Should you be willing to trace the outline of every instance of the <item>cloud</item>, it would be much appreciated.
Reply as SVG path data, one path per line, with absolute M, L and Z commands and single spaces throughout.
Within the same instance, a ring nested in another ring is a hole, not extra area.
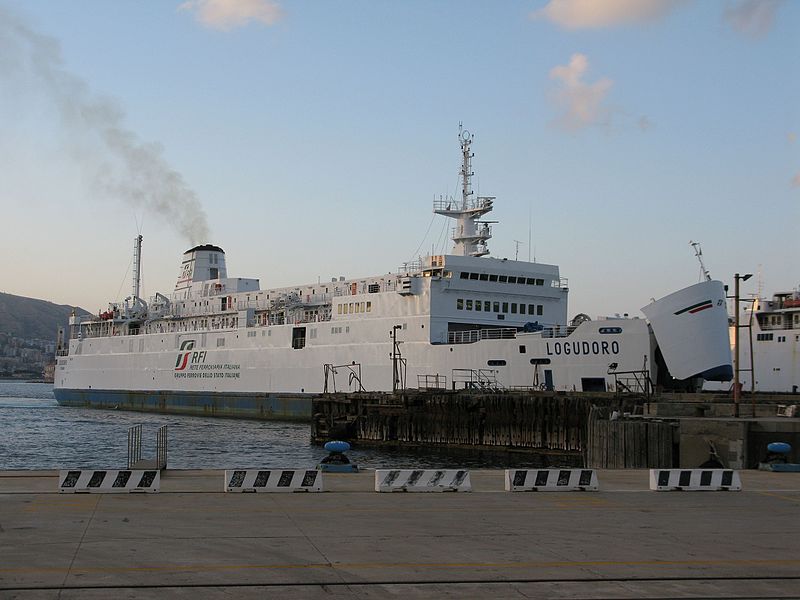
M 244 26 L 252 22 L 259 22 L 265 25 L 273 25 L 283 17 L 283 11 L 280 5 L 273 0 L 189 0 L 179 5 L 179 10 L 193 12 L 197 21 L 207 27 L 224 31 L 229 31 L 235 28 Z
M 572 56 L 568 65 L 554 67 L 550 72 L 550 77 L 558 81 L 561 85 L 554 96 L 557 103 L 563 111 L 557 121 L 560 126 L 568 130 L 576 130 L 599 124 L 609 124 L 611 116 L 611 110 L 603 103 L 613 83 L 610 79 L 605 78 L 592 83 L 588 83 L 582 80 L 589 66 L 587 57 L 583 54 L 577 53 Z
M 752 38 L 760 38 L 767 34 L 773 25 L 776 13 L 782 4 L 784 4 L 784 0 L 736 0 L 726 8 L 723 16 L 726 22 L 736 31 Z
M 530 14 L 533 19 L 546 19 L 566 29 L 600 28 L 651 22 L 656 21 L 664 17 L 678 6 L 687 2 L 687 0 L 550 0 L 543 8 Z

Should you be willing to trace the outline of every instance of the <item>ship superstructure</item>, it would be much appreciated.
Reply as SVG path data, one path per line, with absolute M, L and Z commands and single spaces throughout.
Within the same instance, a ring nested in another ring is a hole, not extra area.
M 800 287 L 795 290 L 775 293 L 770 300 L 757 298 L 743 306 L 743 316 L 740 320 L 740 380 L 744 391 L 800 393 Z M 732 348 L 736 337 L 731 326 L 730 336 Z
M 567 321 L 568 285 L 556 265 L 488 257 L 492 223 L 483 219 L 493 208 L 494 197 L 475 197 L 472 188 L 472 135 L 460 129 L 461 165 L 461 199 L 434 200 L 434 212 L 454 219 L 452 254 L 428 255 L 390 274 L 355 278 L 336 277 L 326 282 L 262 290 L 257 279 L 228 277 L 225 251 L 212 244 L 197 245 L 184 253 L 175 287 L 169 296 L 157 294 L 147 302 L 139 298 L 138 267 L 141 261 L 141 238 L 137 238 L 133 292 L 129 298 L 92 318 L 71 318 L 69 341 L 61 340 L 54 390 L 59 403 L 236 416 L 310 418 L 310 394 L 334 390 L 343 391 L 472 387 L 497 389 L 608 390 L 621 385 L 620 374 L 635 373 L 654 383 L 696 377 L 731 378 L 723 284 L 708 280 L 652 304 L 644 310 L 654 325 L 641 318 Z M 709 302 L 713 311 L 679 312 L 684 303 Z M 666 352 L 655 352 L 659 335 Z

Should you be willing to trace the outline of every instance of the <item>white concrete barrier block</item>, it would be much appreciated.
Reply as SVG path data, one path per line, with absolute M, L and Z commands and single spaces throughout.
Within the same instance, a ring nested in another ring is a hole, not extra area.
M 741 491 L 742 487 L 740 476 L 738 471 L 730 469 L 650 469 L 650 489 L 656 491 Z
M 224 492 L 323 492 L 323 479 L 321 471 L 314 469 L 241 469 L 239 470 L 226 470 L 224 474 Z
M 122 470 L 100 469 L 78 470 L 59 470 L 59 493 L 158 493 L 160 488 L 160 470 Z
M 505 471 L 505 490 L 514 492 L 521 491 L 597 491 L 599 487 L 597 472 L 593 469 L 511 469 Z
M 416 492 L 444 492 L 448 491 L 461 492 L 471 492 L 471 486 L 469 470 L 448 470 L 402 469 L 384 470 L 380 469 L 375 471 L 375 492 L 393 492 L 397 491 Z

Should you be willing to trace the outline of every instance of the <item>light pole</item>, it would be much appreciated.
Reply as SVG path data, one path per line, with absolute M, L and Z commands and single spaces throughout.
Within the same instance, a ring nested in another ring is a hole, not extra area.
M 737 272 L 734 276 L 735 280 L 734 293 L 734 389 L 734 415 L 737 419 L 740 415 L 740 397 L 741 393 L 740 384 L 740 367 L 739 334 L 740 324 L 739 317 L 739 281 L 746 281 L 753 276 L 750 274 L 741 275 Z

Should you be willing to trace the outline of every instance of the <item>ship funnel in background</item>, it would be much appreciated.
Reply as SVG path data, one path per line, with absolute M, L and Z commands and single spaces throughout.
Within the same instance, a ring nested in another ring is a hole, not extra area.
M 657 342 L 671 375 L 680 381 L 698 376 L 711 381 L 730 381 L 733 375 L 724 285 L 720 281 L 710 280 L 686 288 L 653 302 L 642 309 L 652 328 Z
M 141 274 L 141 262 L 142 236 L 138 234 L 134 241 L 133 271 L 132 294 L 133 299 L 140 298 Z
M 193 282 L 223 279 L 227 278 L 227 273 L 224 250 L 217 246 L 207 244 L 194 247 L 184 253 L 180 271 L 175 288 L 176 293 L 187 290 L 191 287 Z

